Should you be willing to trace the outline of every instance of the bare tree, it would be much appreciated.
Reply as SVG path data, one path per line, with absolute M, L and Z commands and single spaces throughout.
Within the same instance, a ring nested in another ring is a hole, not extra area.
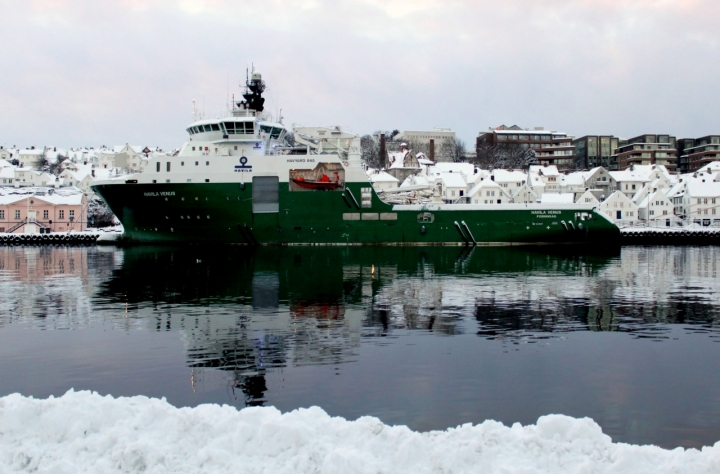
M 483 142 L 477 149 L 477 155 L 474 162 L 480 167 L 486 169 L 528 169 L 530 166 L 538 163 L 535 153 L 532 149 L 522 147 L 518 144 L 513 144 L 491 145 Z
M 440 147 L 440 154 L 444 157 L 449 158 L 453 162 L 461 162 L 465 161 L 466 145 L 464 141 L 457 138 L 446 137 Z
M 376 169 L 382 169 L 385 165 L 380 156 L 380 148 L 378 143 L 372 135 L 363 135 L 361 138 L 361 159 L 365 162 L 368 167 Z

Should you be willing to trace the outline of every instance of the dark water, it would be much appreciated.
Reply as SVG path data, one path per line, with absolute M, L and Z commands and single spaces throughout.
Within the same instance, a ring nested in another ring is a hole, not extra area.
M 599 254 L 549 248 L 326 248 L 249 248 L 224 246 L 217 247 L 55 248 L 0 247 L 0 396 L 15 392 L 38 397 L 57 396 L 71 388 L 97 391 L 102 394 L 165 397 L 177 407 L 212 402 L 238 406 L 273 405 L 284 411 L 315 405 L 349 419 L 371 414 L 390 424 L 405 424 L 419 431 L 493 419 L 507 423 L 534 423 L 539 416 L 552 413 L 592 417 L 616 441 L 673 447 L 710 445 L 720 439 L 720 288 L 717 247 L 629 247 Z

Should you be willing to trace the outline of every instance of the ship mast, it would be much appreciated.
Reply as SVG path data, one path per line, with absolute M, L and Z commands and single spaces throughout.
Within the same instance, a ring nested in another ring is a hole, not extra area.
M 266 86 L 260 73 L 253 70 L 249 79 L 246 77 L 246 89 L 243 95 L 244 100 L 237 103 L 237 106 L 242 109 L 249 110 L 253 110 L 257 112 L 262 112 L 264 109 L 264 104 L 265 100 L 262 96 Z

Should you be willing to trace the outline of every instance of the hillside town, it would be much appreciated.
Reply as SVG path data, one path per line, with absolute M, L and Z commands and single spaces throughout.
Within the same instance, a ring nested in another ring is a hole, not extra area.
M 379 159 L 367 168 L 368 176 L 377 192 L 392 203 L 430 202 L 450 204 L 500 205 L 514 203 L 592 203 L 621 227 L 638 225 L 671 226 L 687 225 L 720 226 L 720 135 L 678 140 L 670 135 L 644 135 L 627 140 L 609 136 L 587 136 L 577 139 L 565 134 L 537 127 L 533 130 L 502 126 L 478 134 L 475 152 L 464 152 L 461 160 L 453 159 L 453 150 L 463 146 L 449 129 L 439 129 L 436 136 L 431 132 L 398 132 L 389 137 L 383 134 L 376 138 Z
M 95 181 L 143 170 L 149 161 L 166 154 L 162 150 L 125 144 L 113 147 L 63 149 L 58 147 L 22 148 L 0 146 L 0 233 L 36 234 L 60 232 L 82 232 L 91 227 L 100 227 L 114 225 L 115 221 L 110 211 L 92 191 L 90 185 Z
M 452 130 L 445 128 L 423 131 L 386 132 L 362 137 L 363 157 L 369 180 L 380 197 L 387 202 L 397 204 L 424 202 L 451 204 L 499 205 L 515 203 L 571 204 L 580 203 L 597 205 L 602 212 L 621 227 L 644 225 L 672 227 L 688 225 L 720 226 L 720 135 L 690 139 L 648 134 L 629 139 L 601 135 L 577 138 L 540 127 L 532 129 L 501 126 L 479 133 L 474 151 L 468 152 Z M 95 181 L 143 171 L 151 161 L 177 153 L 126 144 L 110 147 L 61 149 L 57 147 L 23 148 L 0 146 L 0 233 L 42 233 L 79 231 L 116 224 L 113 215 L 89 186 Z

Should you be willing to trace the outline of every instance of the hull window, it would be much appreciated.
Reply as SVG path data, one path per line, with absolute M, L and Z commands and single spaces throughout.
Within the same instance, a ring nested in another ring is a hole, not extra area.
M 252 199 L 254 213 L 275 213 L 279 212 L 279 179 L 277 176 L 263 177 L 253 177 Z

